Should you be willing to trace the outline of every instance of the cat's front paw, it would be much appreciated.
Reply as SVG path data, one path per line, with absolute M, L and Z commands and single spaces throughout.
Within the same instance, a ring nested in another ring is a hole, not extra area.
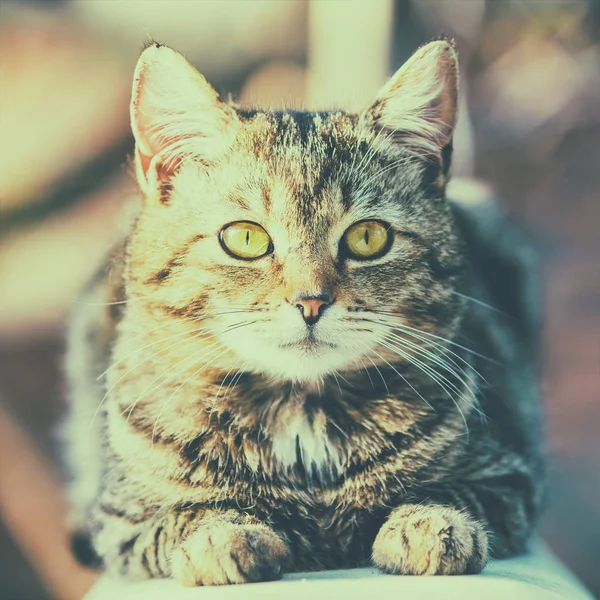
M 435 505 L 404 505 L 395 509 L 380 530 L 375 540 L 373 548 L 373 560 L 376 566 L 385 572 L 420 575 L 461 574 L 479 573 L 487 563 L 488 543 L 487 535 L 481 524 L 464 513 L 453 508 Z
M 274 580 L 280 577 L 283 568 L 290 556 L 288 545 L 278 534 L 266 525 L 248 524 L 222 524 L 201 527 L 190 535 L 173 553 L 171 561 L 173 578 L 183 585 L 190 586 L 233 584 Z

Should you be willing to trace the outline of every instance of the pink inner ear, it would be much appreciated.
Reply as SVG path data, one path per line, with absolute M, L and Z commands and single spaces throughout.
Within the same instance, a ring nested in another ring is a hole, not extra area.
M 186 156 L 203 156 L 205 150 L 213 155 L 222 154 L 231 143 L 233 131 L 228 129 L 237 119 L 235 111 L 220 101 L 216 92 L 196 70 L 180 55 L 165 47 L 151 46 L 143 52 L 136 68 L 134 88 L 130 110 L 132 128 L 136 142 L 136 169 L 139 177 L 145 179 L 144 186 L 156 178 L 160 182 L 166 182 L 176 174 Z
M 161 109 L 152 102 L 153 96 L 160 96 L 160 89 L 149 90 L 148 86 L 152 85 L 153 79 L 147 77 L 146 70 L 142 70 L 137 81 L 137 96 L 135 100 L 132 117 L 135 123 L 134 130 L 136 137 L 136 151 L 143 174 L 146 178 L 152 161 L 164 148 L 167 140 L 163 139 L 160 134 L 162 127 L 160 127 Z
M 136 149 L 140 166 L 144 177 L 147 177 L 147 173 L 150 166 L 151 161 L 153 157 L 144 154 L 138 149 Z
M 168 161 L 168 163 L 159 160 L 155 166 L 157 179 L 160 182 L 167 182 L 170 178 L 174 176 L 181 163 L 181 158 L 176 158 Z M 140 166 L 144 177 L 148 180 L 148 171 L 155 156 L 148 156 L 140 151 L 139 149 L 136 149 L 137 154 Z
M 166 139 L 157 133 L 155 119 L 161 118 L 160 112 L 145 98 L 145 78 L 143 73 L 139 81 L 139 95 L 136 102 L 135 115 L 138 133 L 142 139 L 141 147 L 152 154 L 147 154 L 136 144 L 136 150 L 143 177 L 148 180 L 148 172 L 151 167 L 152 162 L 174 139 Z M 156 175 L 159 182 L 166 182 L 175 174 L 181 163 L 181 158 L 171 155 L 166 161 L 160 155 L 156 162 Z

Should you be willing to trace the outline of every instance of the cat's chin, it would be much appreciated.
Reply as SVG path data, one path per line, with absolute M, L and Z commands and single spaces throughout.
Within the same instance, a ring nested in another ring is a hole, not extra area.
M 245 352 L 238 349 L 238 353 L 248 366 L 257 371 L 262 372 L 265 376 L 277 379 L 308 383 L 319 381 L 333 372 L 347 368 L 355 357 L 349 357 L 342 348 L 331 342 L 307 340 L 297 342 L 271 346 L 262 346 L 259 351 Z

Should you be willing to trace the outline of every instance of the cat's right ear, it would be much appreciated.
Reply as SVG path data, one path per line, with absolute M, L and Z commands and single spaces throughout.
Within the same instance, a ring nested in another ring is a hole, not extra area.
M 159 44 L 152 44 L 142 52 L 135 70 L 130 111 L 132 129 L 135 139 L 135 162 L 138 181 L 146 196 L 160 194 L 161 184 L 170 179 L 184 160 L 194 160 L 209 163 L 227 151 L 235 136 L 240 122 L 233 108 L 224 103 L 202 75 L 181 55 L 170 48 Z

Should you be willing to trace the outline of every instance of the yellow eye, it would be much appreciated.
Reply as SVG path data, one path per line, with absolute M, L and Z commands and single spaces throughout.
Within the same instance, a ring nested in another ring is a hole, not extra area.
M 272 251 L 272 243 L 270 238 L 266 231 L 260 226 L 251 222 L 240 221 L 227 226 L 221 231 L 220 240 L 223 247 L 229 254 L 237 258 L 248 260 L 255 259 L 263 256 Z
M 372 259 L 385 254 L 391 245 L 393 237 L 393 233 L 390 226 L 378 221 L 364 221 L 353 224 L 345 233 L 343 238 L 347 251 L 353 259 Z

